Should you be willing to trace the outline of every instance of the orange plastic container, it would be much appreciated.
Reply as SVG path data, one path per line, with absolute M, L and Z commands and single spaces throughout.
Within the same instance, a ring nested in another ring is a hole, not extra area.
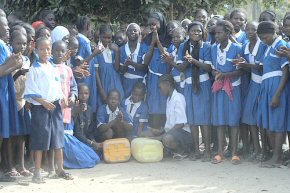
M 114 139 L 106 140 L 103 144 L 103 150 L 104 158 L 105 162 L 110 163 L 116 163 L 125 162 L 129 160 L 131 156 L 130 143 L 128 139 L 124 138 L 116 138 L 118 139 Z

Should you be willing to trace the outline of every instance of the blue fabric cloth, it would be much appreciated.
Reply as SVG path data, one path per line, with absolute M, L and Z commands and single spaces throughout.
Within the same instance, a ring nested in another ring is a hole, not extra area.
M 148 106 L 148 110 L 149 114 L 165 114 L 166 112 L 166 97 L 162 95 L 161 94 L 158 87 L 158 80 L 161 75 L 170 73 L 170 69 L 168 65 L 162 60 L 161 55 L 161 54 L 158 48 L 154 48 L 153 55 L 149 65 L 149 69 L 147 83 L 147 95 L 146 99 Z M 152 72 L 149 71 L 151 70 Z
M 213 94 L 212 111 L 212 122 L 214 126 L 223 126 L 227 125 L 232 127 L 239 126 L 240 122 L 241 114 L 241 96 L 240 85 L 236 86 L 233 86 L 232 95 L 233 93 L 233 99 L 232 101 L 224 90 L 220 90 Z M 221 59 L 216 57 L 218 56 L 219 44 L 215 44 L 212 48 L 211 52 L 212 60 L 212 66 L 214 69 L 224 73 L 232 72 L 236 70 L 236 66 L 232 62 L 232 60 L 237 58 L 237 57 L 242 55 L 242 50 L 240 45 L 233 43 L 229 41 L 228 45 L 223 51 L 225 54 L 225 58 Z M 232 83 L 239 80 L 240 76 L 232 79 Z M 224 60 L 224 64 L 220 63 Z
M 26 110 L 24 106 L 23 108 L 18 111 L 19 125 L 19 131 L 18 129 L 17 133 L 11 134 L 12 135 L 28 135 L 30 134 L 31 126 L 31 113 Z
M 11 136 L 10 135 L 18 133 L 19 129 L 18 114 L 16 100 L 14 86 L 14 81 L 11 74 L 9 74 L 4 76 L 0 77 L 0 127 L 0 136 L 4 138 L 8 138 Z M 6 45 L 1 39 L 0 42 L 0 65 L 3 65 L 10 54 L 9 48 Z
M 186 112 L 187 116 L 188 124 L 193 125 L 211 125 L 211 100 L 212 102 L 211 95 L 211 80 L 209 79 L 200 83 L 200 90 L 198 93 L 194 93 L 192 87 L 192 67 L 190 64 L 185 71 L 185 76 L 186 80 L 184 90 L 184 94 L 186 102 Z M 211 65 L 211 46 L 207 43 L 202 43 L 199 54 L 199 61 Z M 184 56 L 183 53 L 184 46 L 186 46 L 186 42 L 181 44 L 178 52 L 178 61 L 183 61 Z M 199 75 L 204 75 L 209 73 L 200 68 L 199 71 Z
M 280 103 L 278 107 L 272 108 L 269 104 L 271 103 L 272 99 L 276 92 L 281 80 L 281 76 L 275 76 L 266 79 L 262 81 L 261 88 L 260 100 L 258 110 L 259 119 L 258 122 L 262 128 L 268 129 L 268 130 L 276 132 L 281 132 L 286 131 L 287 125 L 287 94 L 288 88 L 286 87 L 281 94 L 280 99 Z M 275 52 L 282 46 L 287 46 L 285 41 L 278 37 L 271 46 L 268 46 L 262 61 L 263 65 L 263 75 L 270 72 L 277 71 L 281 72 L 283 67 L 288 64 L 287 58 L 283 57 L 279 57 Z M 289 97 L 288 100 L 289 102 Z
M 98 155 L 92 148 L 78 140 L 77 138 L 72 135 L 67 133 L 74 131 L 73 130 L 73 123 L 69 124 L 65 124 L 64 144 L 63 151 L 64 163 L 64 167 L 67 168 L 76 169 L 91 168 L 95 166 L 96 164 L 100 163 L 100 159 Z
M 100 95 L 97 94 L 96 81 L 96 67 L 98 67 L 101 83 L 102 86 L 106 94 L 108 94 L 110 90 L 115 89 L 119 91 L 121 97 L 121 101 L 124 97 L 124 92 L 121 81 L 120 75 L 115 69 L 114 64 L 114 60 L 115 54 L 113 51 L 112 56 L 112 63 L 106 63 L 106 62 L 102 53 L 95 56 L 90 65 L 90 69 L 92 69 L 91 76 L 93 79 L 89 85 L 90 85 L 91 95 L 91 101 L 90 106 L 91 104 L 92 108 L 96 107 L 94 106 L 96 103 L 99 108 L 102 104 L 104 104 Z
M 235 37 L 237 41 L 238 42 L 243 46 L 244 45 L 249 42 L 249 41 L 245 32 L 246 31 L 242 31 L 240 36 L 236 37 Z
M 261 84 L 256 82 L 252 80 L 251 79 L 248 88 L 246 91 L 247 92 L 241 91 L 245 93 L 246 93 L 243 103 L 242 123 L 244 123 L 250 125 L 257 125 L 258 115 L 258 102 L 260 95 L 260 88 Z M 260 65 L 260 63 L 265 52 L 266 46 L 266 45 L 261 42 L 257 42 L 253 49 L 252 53 L 249 53 L 249 43 L 245 44 L 243 47 L 243 58 L 245 58 L 246 62 L 255 65 Z M 256 69 L 252 69 L 251 72 L 252 73 L 261 77 L 262 73 Z
M 138 82 L 145 82 L 146 71 L 142 71 L 137 69 L 132 66 L 128 66 L 128 69 L 126 73 L 121 77 L 122 79 L 122 83 L 124 91 L 124 98 L 126 98 L 130 96 L 134 85 Z M 128 57 L 133 57 L 133 60 L 133 61 L 137 63 L 140 64 L 144 64 L 144 55 L 146 54 L 147 50 L 147 46 L 141 43 L 139 48 L 138 53 L 131 53 L 127 43 L 126 45 L 125 45 L 120 48 L 120 61 L 121 65 L 124 65 L 125 62 Z M 127 77 L 131 75 L 141 76 L 139 77 L 141 78 L 129 78 Z M 134 59 L 137 60 L 135 61 L 134 61 Z
M 146 103 L 142 101 L 140 106 L 137 109 L 134 115 L 132 117 L 129 111 L 128 113 L 128 109 L 130 109 L 131 105 L 131 104 L 129 101 L 130 96 L 129 98 L 128 98 L 122 102 L 122 105 L 123 109 L 126 109 L 126 111 L 133 123 L 133 127 L 134 129 L 132 137 L 141 137 L 139 136 L 138 135 L 138 131 L 139 125 L 141 122 L 144 123 L 144 126 L 142 131 L 146 131 L 148 128 L 148 108 L 147 103 Z

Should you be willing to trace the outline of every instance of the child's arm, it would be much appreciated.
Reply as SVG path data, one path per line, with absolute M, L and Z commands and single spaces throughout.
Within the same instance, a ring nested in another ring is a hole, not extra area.
M 84 60 L 88 63 L 90 63 L 90 61 L 97 55 L 103 52 L 105 48 L 103 48 L 105 47 L 101 44 L 97 46 L 96 47 L 91 55 L 87 58 Z
M 151 59 L 152 59 L 155 45 L 157 42 L 158 36 L 157 29 L 154 29 L 152 33 L 152 40 L 150 46 L 150 47 L 144 58 L 144 64 L 148 66 L 149 66 Z
M 112 43 L 109 45 L 109 46 L 111 50 L 113 50 L 115 53 L 115 64 L 114 64 L 115 66 L 115 70 L 118 71 L 119 71 L 120 65 L 120 52 L 119 48 L 116 44 Z
M 72 77 L 70 83 L 70 96 L 68 100 L 69 105 L 72 106 L 75 102 L 76 98 L 77 100 L 78 93 L 77 84 L 72 72 L 71 71 Z
M 5 60 L 3 65 L 0 65 L 0 77 L 2 77 L 8 74 L 9 74 L 15 70 L 21 68 L 22 64 L 23 64 L 23 60 L 21 54 L 13 54 L 10 56 Z
M 287 83 L 289 75 L 289 68 L 288 64 L 286 65 L 282 68 L 282 76 L 278 87 L 275 94 L 272 99 L 270 103 L 270 106 L 274 108 L 279 106 L 280 101 L 280 97 Z
M 242 75 L 243 73 L 244 72 L 240 69 L 237 69 L 237 70 L 230 72 L 224 73 L 216 71 L 215 78 L 217 80 L 222 80 L 226 78 L 234 78 Z
M 41 98 L 32 97 L 32 99 L 39 103 L 46 109 L 50 111 L 55 109 L 57 107 L 52 103 L 50 102 L 45 99 Z
M 96 72 L 96 79 L 97 87 L 104 102 L 105 101 L 106 101 L 107 96 L 106 93 L 103 88 L 100 78 L 99 71 L 99 67 L 97 67 L 95 68 Z

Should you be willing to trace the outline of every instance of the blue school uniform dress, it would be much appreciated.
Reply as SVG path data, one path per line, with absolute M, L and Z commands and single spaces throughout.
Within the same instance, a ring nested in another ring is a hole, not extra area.
M 170 73 L 170 69 L 169 65 L 164 62 L 161 57 L 161 54 L 158 48 L 155 47 L 154 49 L 152 58 L 149 65 L 149 69 L 147 83 L 147 95 L 146 99 L 148 106 L 148 113 L 151 114 L 164 114 L 165 116 L 166 110 L 166 97 L 161 94 L 158 87 L 158 78 L 164 74 L 168 74 Z M 168 49 L 164 47 L 165 51 Z
M 106 48 L 103 52 L 95 56 L 93 60 L 91 61 L 91 65 L 94 66 L 94 71 L 91 76 L 94 77 L 95 80 L 97 67 L 98 69 L 101 82 L 101 84 L 106 94 L 108 94 L 110 90 L 115 89 L 119 91 L 121 97 L 121 101 L 124 97 L 124 92 L 121 81 L 120 74 L 116 71 L 114 66 L 115 60 L 115 53 L 108 48 Z M 97 98 L 97 105 L 98 107 L 102 105 L 103 104 L 102 99 L 100 95 L 99 95 L 95 98 Z M 90 87 L 91 91 L 96 90 L 96 86 L 92 87 L 93 85 L 92 83 Z M 91 107 L 94 108 L 94 106 Z
M 25 87 L 24 97 L 28 102 L 32 103 L 31 114 L 31 123 L 30 146 L 31 150 L 41 150 L 58 149 L 63 147 L 64 141 L 64 130 L 63 117 L 60 102 L 64 95 L 63 96 L 61 85 L 61 81 L 57 67 L 48 62 L 47 64 L 42 64 L 37 61 L 35 61 L 28 71 Z M 55 109 L 53 111 L 49 111 L 36 101 L 32 98 L 42 98 L 47 100 L 55 105 Z
M 278 87 L 280 83 L 282 75 L 282 68 L 290 63 L 288 62 L 287 57 L 281 57 L 276 55 L 275 51 L 280 49 L 281 46 L 286 46 L 286 42 L 279 36 L 273 43 L 272 45 L 267 47 L 262 62 L 263 70 L 260 99 L 258 110 L 259 118 L 259 123 L 261 127 L 275 132 L 282 132 L 286 131 L 287 127 L 287 108 L 286 103 L 287 105 L 287 93 L 288 89 L 286 86 L 280 96 L 280 103 L 278 107 L 274 108 L 268 105 L 271 103 L 272 98 L 275 94 Z
M 134 129 L 132 137 L 139 137 L 138 134 L 139 123 L 143 123 L 144 125 L 142 132 L 147 130 L 148 122 L 148 108 L 147 104 L 143 101 L 141 101 L 137 103 L 133 103 L 130 98 L 129 96 L 128 98 L 123 101 L 122 104 L 123 109 L 126 109 L 126 111 L 130 118 L 133 122 L 133 127 Z
M 76 169 L 91 168 L 93 167 L 100 162 L 100 159 L 96 152 L 90 147 L 77 139 L 75 136 L 73 136 L 74 123 L 72 122 L 71 124 L 67 124 L 64 131 L 64 146 L 63 148 L 64 166 L 66 168 Z
M 17 107 L 18 111 L 19 129 L 13 133 L 10 134 L 13 135 L 17 136 L 22 135 L 28 135 L 30 134 L 31 122 L 31 116 L 30 112 L 26 110 L 25 105 L 24 94 L 25 88 L 26 74 L 22 76 L 22 73 L 20 69 L 13 72 L 14 86 L 15 90 Z M 28 70 L 31 64 L 29 58 L 26 56 L 22 56 L 23 61 L 22 70 Z
M 233 127 L 235 126 L 239 126 L 240 122 L 241 114 L 241 91 L 240 93 L 241 77 L 237 77 L 232 79 L 231 80 L 233 91 L 232 89 L 233 100 L 231 100 L 227 93 L 223 90 L 220 90 L 213 94 L 212 111 L 212 122 L 214 126 L 223 126 L 225 125 Z M 242 50 L 240 45 L 233 43 L 229 40 L 226 48 L 221 51 L 220 48 L 220 44 L 215 44 L 212 48 L 211 52 L 212 60 L 212 68 L 223 73 L 232 72 L 236 70 L 236 66 L 232 62 L 232 60 L 237 58 L 238 55 L 242 56 Z
M 260 94 L 260 88 L 262 80 L 262 72 L 256 69 L 252 69 L 251 72 L 251 80 L 249 84 L 248 90 L 245 92 L 247 93 L 244 100 L 243 105 L 242 123 L 250 125 L 257 125 L 258 102 Z M 243 58 L 245 58 L 246 62 L 250 64 L 256 65 L 260 65 L 263 56 L 266 48 L 266 45 L 261 42 L 260 39 L 258 39 L 251 53 L 249 49 L 249 44 L 251 43 L 247 43 L 244 47 L 243 45 Z
M 172 67 L 171 71 L 171 75 L 172 75 L 175 81 L 176 85 L 176 89 L 179 93 L 183 93 L 184 91 L 185 81 L 185 77 L 184 73 L 179 71 L 177 68 L 173 67 Z M 168 53 L 173 55 L 174 59 L 174 62 L 178 65 L 181 63 L 177 63 L 178 55 L 178 50 L 172 43 L 171 45 L 167 51 Z
M 245 32 L 245 31 L 240 30 L 238 33 L 234 34 L 234 37 L 237 41 L 238 42 L 243 46 L 244 45 L 249 42 L 249 41 Z
M 102 126 L 100 125 L 106 124 L 115 119 L 120 111 L 121 113 L 122 111 L 124 118 L 123 116 L 125 122 L 132 124 L 133 124 L 132 120 L 131 120 L 129 115 L 124 108 L 121 107 L 116 109 L 114 112 L 111 111 L 108 105 L 104 104 L 105 105 L 100 106 L 98 110 L 97 117 L 97 123 L 98 123 L 97 127 Z
M 200 88 L 199 92 L 195 93 L 193 92 L 192 83 L 192 67 L 190 64 L 185 71 L 185 81 L 184 94 L 186 102 L 186 108 L 187 120 L 189 125 L 210 125 L 211 123 L 211 83 L 210 78 L 208 73 L 202 69 L 199 69 L 198 73 L 199 73 Z M 207 64 L 211 66 L 211 61 L 210 44 L 202 42 L 200 49 L 199 56 L 199 61 Z M 182 63 L 183 57 L 183 50 L 186 43 L 182 43 L 180 47 L 178 54 L 178 59 L 177 63 Z M 192 51 L 192 45 L 189 50 Z
M 19 130 L 18 114 L 16 100 L 14 86 L 14 82 L 11 74 L 10 74 L 0 77 L 0 129 L 0 136 L 3 138 L 9 138 L 11 134 L 17 133 Z M 8 48 L 4 41 L 0 40 L 0 65 L 3 65 L 8 57 L 11 53 Z
M 126 73 L 122 75 L 122 83 L 124 91 L 124 97 L 126 98 L 130 96 L 134 85 L 138 82 L 144 82 L 145 84 L 146 73 L 147 75 L 146 71 L 141 71 L 130 65 L 129 64 L 128 69 Z M 144 55 L 146 54 L 145 45 L 141 43 L 137 43 L 137 47 L 133 53 L 130 51 L 128 43 L 126 44 L 120 48 L 120 65 L 123 66 L 127 58 L 131 57 L 133 61 L 134 62 L 140 64 L 144 64 Z

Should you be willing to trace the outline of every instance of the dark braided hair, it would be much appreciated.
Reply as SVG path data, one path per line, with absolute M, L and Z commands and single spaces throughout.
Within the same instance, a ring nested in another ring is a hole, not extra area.
M 90 25 L 91 19 L 87 16 L 78 16 L 76 20 L 75 25 L 78 31 L 82 31 L 87 30 L 85 29 L 89 26 L 87 25 Z
M 163 75 L 159 77 L 158 82 L 158 83 L 167 82 L 169 83 L 171 87 L 175 89 L 175 81 L 172 75 L 170 74 L 163 74 Z
M 272 22 L 275 22 L 276 20 L 276 13 L 274 11 L 270 10 L 266 10 L 264 11 L 260 14 L 259 21 L 260 22 L 262 22 L 261 17 L 262 14 L 267 14 L 271 16 L 271 18 L 270 18 Z
M 190 39 L 185 42 L 185 45 L 183 49 L 183 56 L 187 55 L 186 54 L 187 51 L 194 59 L 199 60 L 199 53 L 202 42 L 201 41 L 197 42 L 197 43 L 193 48 L 191 52 L 190 49 L 190 45 L 191 47 Z M 199 69 L 196 65 L 192 65 L 192 85 L 193 91 L 194 93 L 198 93 L 200 90 L 199 70 Z M 195 26 L 199 26 L 202 32 L 202 40 L 204 37 L 204 31 L 203 24 L 200 22 L 195 21 L 190 24 L 189 23 L 188 29 L 188 33 L 192 27 Z
M 103 35 L 107 33 L 111 33 L 112 35 L 113 31 L 112 26 L 108 24 L 102 24 L 101 26 L 100 24 L 99 31 L 99 35 Z
M 232 19 L 233 18 L 235 14 L 240 13 L 244 14 L 245 18 L 247 17 L 246 13 L 243 9 L 237 8 L 238 9 L 234 9 L 230 14 L 230 19 Z
M 219 20 L 216 26 L 218 26 L 223 27 L 224 31 L 229 35 L 231 35 L 234 31 L 234 27 L 232 23 L 226 20 L 221 20 L 220 22 Z

